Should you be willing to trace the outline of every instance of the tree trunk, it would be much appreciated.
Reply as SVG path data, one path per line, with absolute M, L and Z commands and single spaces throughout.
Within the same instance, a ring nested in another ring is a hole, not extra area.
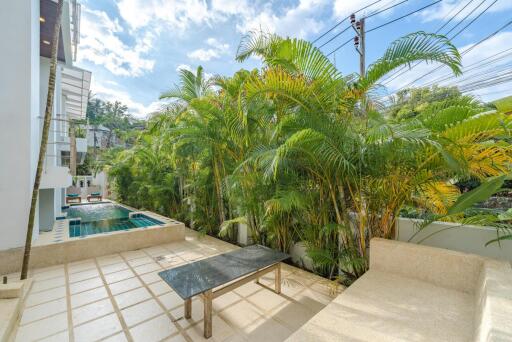
M 35 214 L 40 183 L 41 179 L 44 160 L 46 153 L 48 139 L 53 107 L 54 98 L 57 63 L 58 44 L 59 38 L 63 5 L 64 0 L 58 0 L 56 20 L 53 31 L 50 65 L 50 72 L 48 84 L 48 91 L 43 128 L 40 145 L 36 174 L 32 194 L 27 231 L 24 254 L 22 266 L 21 277 L 22 280 L 27 278 L 28 269 L 30 256 L 33 231 Z

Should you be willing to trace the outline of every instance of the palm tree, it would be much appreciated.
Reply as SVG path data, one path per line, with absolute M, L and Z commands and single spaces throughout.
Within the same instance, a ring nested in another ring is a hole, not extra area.
M 365 75 L 342 75 L 322 52 L 308 42 L 261 33 L 252 34 L 242 39 L 236 58 L 241 61 L 255 55 L 263 60 L 264 68 L 252 71 L 240 70 L 231 77 L 215 77 L 207 80 L 201 67 L 196 72 L 180 71 L 180 85 L 161 96 L 174 100 L 166 110 L 154 117 L 131 151 L 121 154 L 122 162 L 112 168 L 118 182 L 131 188 L 125 194 L 130 202 L 154 207 L 161 212 L 164 203 L 191 203 L 171 206 L 190 216 L 189 209 L 198 227 L 210 234 L 234 235 L 236 224 L 247 224 L 253 241 L 287 251 L 295 241 L 304 241 L 310 256 L 314 259 L 317 271 L 331 279 L 339 278 L 349 282 L 363 274 L 368 266 L 368 240 L 375 236 L 394 238 L 399 212 L 404 205 L 413 205 L 443 216 L 462 197 L 455 183 L 468 178 L 484 180 L 506 173 L 512 161 L 512 152 L 503 137 L 510 137 L 511 118 L 498 113 L 486 113 L 480 104 L 468 99 L 435 103 L 410 116 L 388 116 L 381 113 L 379 102 L 374 96 L 380 79 L 397 68 L 415 61 L 439 62 L 449 66 L 455 74 L 460 74 L 460 57 L 456 49 L 445 37 L 419 32 L 399 39 L 391 45 L 384 55 L 369 67 Z
M 27 231 L 24 254 L 22 265 L 21 278 L 22 280 L 27 278 L 31 250 L 35 213 L 44 160 L 46 153 L 48 139 L 53 107 L 55 89 L 55 85 L 57 65 L 57 59 L 59 35 L 60 30 L 63 5 L 64 0 L 59 0 L 57 6 L 57 10 L 52 39 L 50 63 L 50 71 L 48 85 L 48 90 L 46 106 L 38 159 L 37 167 L 32 194 Z

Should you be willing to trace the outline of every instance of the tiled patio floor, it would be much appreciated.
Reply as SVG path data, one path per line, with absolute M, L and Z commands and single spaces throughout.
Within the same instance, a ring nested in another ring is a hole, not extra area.
M 46 268 L 34 270 L 31 275 L 35 280 L 27 299 L 15 341 L 176 341 L 202 341 L 203 327 L 202 321 L 203 311 L 202 302 L 197 298 L 193 300 L 192 319 L 183 319 L 183 300 L 156 275 L 159 271 L 230 250 L 236 247 L 211 237 L 199 237 L 194 231 L 188 230 L 186 241 L 179 242 Z M 312 274 L 287 265 L 283 265 L 282 295 L 278 295 L 266 288 L 251 282 L 214 300 L 213 336 L 209 341 L 283 341 L 333 299 L 331 288 L 325 280 Z M 272 287 L 273 272 L 259 281 Z

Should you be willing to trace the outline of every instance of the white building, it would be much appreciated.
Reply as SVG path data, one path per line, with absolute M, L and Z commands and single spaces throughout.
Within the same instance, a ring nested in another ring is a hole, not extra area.
M 3 33 L 4 47 L 0 55 L 0 123 L 2 130 L 0 137 L 0 216 L 2 220 L 0 227 L 0 250 L 23 246 L 25 239 L 33 184 L 35 176 L 45 109 L 50 65 L 50 46 L 56 14 L 57 2 L 52 0 L 16 0 L 2 2 L 2 9 L 0 13 L 0 28 Z M 65 188 L 71 185 L 72 179 L 68 165 L 70 147 L 69 140 L 69 119 L 85 118 L 91 73 L 73 66 L 79 34 L 80 5 L 74 0 L 66 0 L 63 9 L 61 32 L 59 40 L 58 63 L 52 121 L 35 220 L 34 239 L 38 237 L 39 231 L 51 229 L 64 204 Z M 77 139 L 77 152 L 83 153 L 87 151 L 87 139 Z

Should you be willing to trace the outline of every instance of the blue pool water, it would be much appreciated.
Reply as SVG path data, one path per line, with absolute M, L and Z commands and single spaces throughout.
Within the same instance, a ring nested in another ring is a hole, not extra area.
M 70 219 L 69 234 L 70 237 L 76 237 L 102 233 L 123 230 L 128 230 L 134 228 L 139 228 L 157 225 L 161 225 L 164 223 L 142 214 L 136 214 L 135 217 L 129 218 L 130 209 L 111 203 L 99 203 L 94 204 L 74 205 L 66 209 L 67 213 L 67 218 Z M 78 218 L 81 220 L 73 220 L 73 218 Z

